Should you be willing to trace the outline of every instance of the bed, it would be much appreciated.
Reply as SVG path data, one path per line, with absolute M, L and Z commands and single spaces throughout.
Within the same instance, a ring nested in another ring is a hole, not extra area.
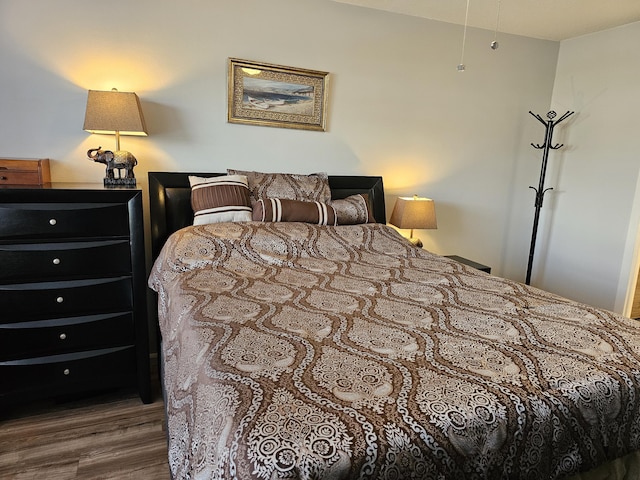
M 386 224 L 382 177 L 328 176 L 331 200 L 315 203 L 342 218 L 336 201 L 362 196 L 369 214 L 365 221 L 344 225 L 321 225 L 299 221 L 225 221 L 195 225 L 190 177 L 225 177 L 217 173 L 150 172 L 149 177 L 152 251 L 155 261 L 148 284 L 157 293 L 162 377 L 167 419 L 169 462 L 173 478 L 304 479 L 394 479 L 475 480 L 636 479 L 640 478 L 640 329 L 636 322 L 610 312 L 583 305 L 519 283 L 495 277 L 412 245 Z M 256 210 L 256 191 L 250 189 L 253 215 Z

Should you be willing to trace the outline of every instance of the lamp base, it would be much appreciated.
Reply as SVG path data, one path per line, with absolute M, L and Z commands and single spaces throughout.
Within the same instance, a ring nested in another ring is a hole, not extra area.
M 136 178 L 110 178 L 104 177 L 104 187 L 136 187 Z
M 419 238 L 415 237 L 411 237 L 407 239 L 409 240 L 409 242 L 418 247 L 421 248 L 423 247 L 423 243 Z

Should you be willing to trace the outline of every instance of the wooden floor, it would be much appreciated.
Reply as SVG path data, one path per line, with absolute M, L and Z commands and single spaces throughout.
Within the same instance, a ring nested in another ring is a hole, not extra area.
M 114 392 L 61 404 L 44 404 L 23 406 L 8 412 L 0 412 L 0 461 L 0 479 L 24 480 L 31 479 L 61 480 L 72 479 L 109 479 L 164 480 L 170 478 L 167 460 L 167 448 L 164 424 L 163 403 L 157 387 L 153 403 L 144 406 L 135 392 Z

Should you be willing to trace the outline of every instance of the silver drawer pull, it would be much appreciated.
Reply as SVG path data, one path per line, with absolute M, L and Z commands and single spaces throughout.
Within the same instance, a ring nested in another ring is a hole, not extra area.
M 61 262 L 62 261 L 58 258 L 54 258 L 52 262 L 55 265 L 59 265 Z
M 63 372 L 63 374 L 66 376 L 70 375 L 70 369 L 66 368 L 68 369 L 64 369 Z
M 61 333 L 59 336 L 60 340 L 66 340 L 67 336 L 66 333 Z
M 57 220 L 54 218 L 53 218 L 49 220 L 49 224 L 52 225 L 52 226 L 57 224 Z
M 59 303 L 63 303 L 64 299 L 62 296 L 60 296 L 56 298 L 56 302 Z
M 8 180 L 8 177 L 4 176 L 0 176 L 0 180 L 4 180 L 2 181 Z

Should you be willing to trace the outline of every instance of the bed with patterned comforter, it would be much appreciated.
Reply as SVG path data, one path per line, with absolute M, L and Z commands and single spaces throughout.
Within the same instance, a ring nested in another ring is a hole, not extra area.
M 581 472 L 640 448 L 640 330 L 634 321 L 508 280 L 492 276 L 412 246 L 392 228 L 377 223 L 335 227 L 296 223 L 268 223 L 248 222 L 189 226 L 171 235 L 152 269 L 149 284 L 158 294 L 171 470 L 173 478 L 304 479 L 555 479 Z

